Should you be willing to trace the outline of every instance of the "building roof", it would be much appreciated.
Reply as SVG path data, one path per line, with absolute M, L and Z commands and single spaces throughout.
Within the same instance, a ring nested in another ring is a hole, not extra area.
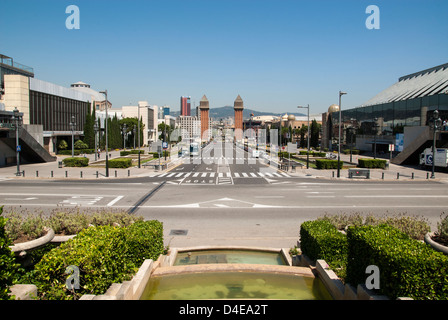
M 361 106 L 366 106 L 386 103 L 434 95 L 445 92 L 448 88 L 448 63 L 442 65 L 407 75 L 399 78 L 399 81 L 375 96 L 364 104 Z

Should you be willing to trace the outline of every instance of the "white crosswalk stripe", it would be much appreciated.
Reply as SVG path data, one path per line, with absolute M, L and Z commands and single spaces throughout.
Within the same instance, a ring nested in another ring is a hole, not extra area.
M 167 177 L 184 178 L 191 177 L 198 178 L 196 177 L 203 178 L 216 178 L 214 177 L 223 178 L 262 178 L 266 177 L 273 178 L 277 178 L 292 177 L 284 172 L 239 172 L 241 173 L 235 172 L 232 173 L 228 172 L 224 173 L 208 172 L 177 172 L 173 173 L 167 173 L 157 174 L 153 177 Z

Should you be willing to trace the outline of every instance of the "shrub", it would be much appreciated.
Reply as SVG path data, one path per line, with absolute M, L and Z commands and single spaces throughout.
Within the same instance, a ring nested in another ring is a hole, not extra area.
M 163 157 L 167 156 L 168 157 L 170 156 L 170 152 L 165 150 L 163 152 L 162 150 L 161 156 Z M 151 152 L 152 155 L 153 153 L 153 158 L 159 158 L 159 153 L 155 152 Z
M 89 160 L 88 158 L 84 157 L 70 157 L 63 159 L 63 161 L 64 165 L 68 167 L 84 167 L 88 166 Z
M 89 148 L 89 146 L 81 140 L 77 140 L 74 144 L 74 148 L 79 150 L 81 149 L 85 149 Z
M 5 226 L 7 221 L 7 219 L 2 216 L 3 207 L 0 207 L 0 300 L 8 300 L 13 298 L 9 296 L 10 291 L 9 287 L 13 284 L 13 280 L 16 274 L 18 267 L 15 261 L 15 257 L 9 246 L 12 244 L 11 241 L 6 232 Z
M 59 150 L 58 153 L 60 155 L 72 155 L 72 150 Z M 75 150 L 73 151 L 74 155 L 79 155 L 81 154 L 81 150 Z
M 348 260 L 346 281 L 354 285 L 366 283 L 366 267 L 370 265 L 376 265 L 380 272 L 380 286 L 379 293 L 394 299 L 398 297 L 410 297 L 414 299 L 448 299 L 448 257 L 434 250 L 425 244 L 411 238 L 397 229 L 387 224 L 375 226 L 349 227 L 347 235 L 348 245 Z
M 385 169 L 386 167 L 387 161 L 382 159 L 373 159 L 362 158 L 358 159 L 358 166 L 362 168 L 378 168 Z
M 66 141 L 65 140 L 61 140 L 58 146 L 59 151 L 60 150 L 64 150 L 68 148 L 68 145 Z
M 39 294 L 42 299 L 57 300 L 65 299 L 69 300 L 78 298 L 84 294 L 103 294 L 112 283 L 119 283 L 130 280 L 145 259 L 151 259 L 155 260 L 164 252 L 163 241 L 163 227 L 161 222 L 153 220 L 136 222 L 128 227 L 116 227 L 108 226 L 92 227 L 85 229 L 72 239 L 45 254 L 40 262 L 35 265 L 34 282 L 38 288 Z M 66 281 L 68 276 L 65 272 L 66 268 L 71 265 L 77 266 L 80 272 L 79 276 L 80 290 L 70 290 L 66 288 Z
M 437 224 L 437 229 L 434 233 L 432 239 L 443 245 L 448 246 L 448 216 L 446 215 L 444 216 L 445 213 L 443 213 L 442 212 L 440 221 Z
M 118 159 L 114 159 L 108 160 L 109 167 L 112 168 L 128 168 L 132 166 L 132 159 L 128 158 L 116 158 Z
M 316 165 L 317 169 L 337 169 L 338 167 L 338 162 L 337 160 L 323 159 L 316 159 Z M 339 163 L 339 167 L 341 170 L 343 163 L 341 160 Z
M 127 150 L 125 151 L 120 151 L 120 156 L 126 156 L 132 154 L 137 154 L 138 156 L 139 150 Z M 140 150 L 140 154 L 144 154 L 144 150 Z
M 330 221 L 324 220 L 316 220 L 312 221 L 307 221 L 301 224 L 300 231 L 300 246 L 303 254 L 307 255 L 312 260 L 324 259 L 333 270 L 340 276 L 345 277 L 339 272 L 345 269 L 345 265 L 347 260 L 347 240 L 345 235 L 337 230 L 337 229 Z

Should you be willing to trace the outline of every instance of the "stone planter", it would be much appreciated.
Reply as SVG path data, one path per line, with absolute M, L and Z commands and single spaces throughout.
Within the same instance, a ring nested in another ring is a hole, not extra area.
M 434 249 L 447 255 L 448 255 L 448 247 L 436 242 L 433 240 L 432 239 L 433 234 L 434 236 L 434 232 L 430 233 L 427 233 L 425 236 L 424 241 Z
M 55 234 L 52 228 L 46 228 L 45 229 L 47 233 L 43 236 L 34 240 L 16 244 L 12 246 L 10 246 L 11 250 L 17 255 L 21 256 L 26 254 L 26 251 L 36 249 L 45 245 L 51 241 L 54 238 Z

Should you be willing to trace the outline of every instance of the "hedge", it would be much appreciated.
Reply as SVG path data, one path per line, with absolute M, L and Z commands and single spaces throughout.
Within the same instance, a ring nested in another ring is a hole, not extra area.
M 5 224 L 6 226 L 7 219 L 1 216 L 3 209 L 3 205 L 0 208 L 0 300 L 8 300 L 13 298 L 9 296 L 10 290 L 10 286 L 14 285 L 13 284 L 13 280 L 16 274 L 18 268 L 18 264 L 16 262 L 14 253 L 11 250 L 9 246 L 11 246 L 12 242 L 6 233 Z
M 65 166 L 68 167 L 84 167 L 88 166 L 89 160 L 88 158 L 84 157 L 69 157 L 71 158 L 66 158 L 62 160 Z
M 127 151 L 120 151 L 120 156 L 126 156 L 132 154 L 138 154 L 139 152 L 140 151 L 140 154 L 144 154 L 144 150 L 125 150 Z
M 116 158 L 118 159 L 114 159 L 108 160 L 108 164 L 110 168 L 128 168 L 132 166 L 132 159 L 128 158 Z
M 74 151 L 74 155 L 87 154 L 91 154 L 95 153 L 95 149 L 80 149 L 82 150 L 77 149 L 75 150 Z M 72 155 L 72 150 L 59 150 L 58 153 L 60 155 Z
M 360 158 L 362 159 L 358 159 L 358 166 L 362 168 L 378 168 L 385 169 L 386 167 L 387 161 L 382 159 L 374 159 Z
M 307 221 L 301 224 L 300 231 L 300 245 L 302 253 L 309 257 L 313 261 L 320 259 L 325 260 L 331 268 L 338 269 L 345 266 L 347 259 L 347 242 L 346 235 L 338 231 L 336 227 L 329 220 L 315 220 L 313 221 Z
M 161 156 L 163 157 L 167 156 L 168 157 L 170 156 L 170 152 L 165 150 L 163 152 L 162 150 Z M 159 153 L 157 152 L 152 152 L 149 154 L 153 154 L 153 158 L 159 158 Z
M 354 285 L 365 283 L 367 275 L 365 271 L 367 266 L 375 265 L 379 268 L 380 276 L 380 288 L 378 292 L 393 299 L 400 297 L 410 297 L 417 300 L 423 299 L 448 300 L 448 257 L 425 244 L 413 239 L 389 225 L 383 224 L 375 226 L 349 227 L 347 232 L 348 248 L 348 260 L 346 281 Z
M 136 222 L 128 227 L 120 227 L 108 226 L 90 227 L 80 232 L 77 236 L 45 254 L 41 260 L 35 265 L 33 282 L 38 288 L 38 294 L 41 299 L 50 300 L 69 300 L 76 299 L 85 294 L 103 294 L 109 288 L 112 283 L 120 283 L 131 279 L 146 258 L 156 260 L 164 252 L 163 239 L 163 224 L 157 220 Z M 79 270 L 79 289 L 68 290 L 65 283 L 69 276 L 65 273 L 67 266 L 76 266 Z
M 317 169 L 337 169 L 338 167 L 338 160 L 322 159 L 316 159 L 316 165 Z M 339 167 L 341 170 L 343 163 L 341 160 L 339 163 Z

